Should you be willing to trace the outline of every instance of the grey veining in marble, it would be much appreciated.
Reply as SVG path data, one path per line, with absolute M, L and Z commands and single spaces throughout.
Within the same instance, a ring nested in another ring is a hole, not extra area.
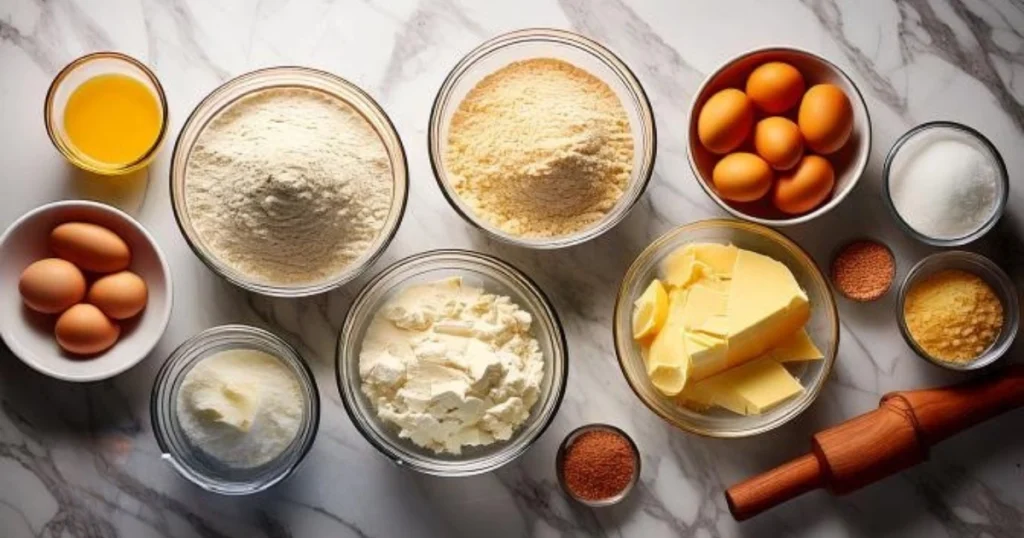
M 609 326 L 615 287 L 633 257 L 657 235 L 678 224 L 722 214 L 694 183 L 685 158 L 687 103 L 705 75 L 726 59 L 750 48 L 783 43 L 814 50 L 846 68 L 865 94 L 873 119 L 875 145 L 863 182 L 837 210 L 812 224 L 785 230 L 822 263 L 841 240 L 866 233 L 887 240 L 896 250 L 901 273 L 930 251 L 897 231 L 880 200 L 880 173 L 885 152 L 894 139 L 914 124 L 935 119 L 958 120 L 984 131 L 1004 154 L 1013 182 L 1008 213 L 994 233 L 972 248 L 994 257 L 1022 286 L 1024 272 L 1024 7 L 1019 0 L 785 0 L 781 1 L 527 0 L 496 2 L 445 0 L 2 0 L 0 9 L 0 227 L 41 203 L 64 198 L 98 198 L 129 210 L 155 235 L 170 259 L 175 279 L 175 312 L 169 329 L 149 360 L 113 380 L 82 386 L 42 378 L 0 348 L 0 537 L 331 537 L 510 536 L 710 537 L 759 536 L 1024 537 L 1024 411 L 1017 411 L 952 439 L 934 450 L 930 462 L 842 499 L 817 491 L 742 525 L 730 518 L 721 492 L 727 485 L 805 451 L 812 432 L 873 408 L 885 391 L 943 384 L 959 378 L 912 357 L 895 327 L 892 298 L 870 305 L 841 304 L 842 344 L 833 377 L 816 403 L 793 423 L 754 439 L 728 441 L 699 438 L 674 430 L 640 405 L 628 388 L 615 361 Z M 64 163 L 47 141 L 40 112 L 46 88 L 57 71 L 76 56 L 98 49 L 117 49 L 146 61 L 160 75 L 170 100 L 173 134 L 203 95 L 233 76 L 262 66 L 296 64 L 326 69 L 358 83 L 376 97 L 394 121 L 408 152 L 412 182 L 409 209 L 394 243 L 371 273 L 400 258 L 429 248 L 462 247 L 493 253 L 525 269 L 550 294 L 567 328 L 572 364 L 567 397 L 551 428 L 523 458 L 498 472 L 468 479 L 446 480 L 413 475 L 383 459 L 357 434 L 342 408 L 333 377 L 333 345 L 348 304 L 369 275 L 333 293 L 303 300 L 277 300 L 246 294 L 215 277 L 193 256 L 176 228 L 167 196 L 170 140 L 149 172 L 117 183 L 81 177 Z M 563 251 L 538 253 L 493 243 L 466 225 L 448 206 L 431 177 L 425 141 L 430 104 L 447 71 L 469 49 L 497 33 L 533 26 L 570 28 L 606 44 L 633 68 L 652 100 L 658 122 L 659 152 L 654 178 L 645 197 L 622 224 L 598 240 Z M 155 370 L 176 345 L 199 330 L 230 321 L 268 327 L 300 348 L 316 372 L 324 406 L 320 435 L 301 472 L 269 492 L 242 499 L 209 495 L 181 479 L 160 456 L 149 426 L 148 401 Z M 555 450 L 565 432 L 594 419 L 618 424 L 634 434 L 644 455 L 642 483 L 626 503 L 606 510 L 589 510 L 571 504 L 560 494 L 552 471 Z

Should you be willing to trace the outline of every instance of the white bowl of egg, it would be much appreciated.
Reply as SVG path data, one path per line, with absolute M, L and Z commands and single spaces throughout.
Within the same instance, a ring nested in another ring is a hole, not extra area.
M 811 52 L 785 47 L 771 47 L 747 52 L 729 60 L 707 77 L 694 96 L 690 109 L 688 155 L 690 165 L 699 185 L 723 209 L 737 218 L 768 226 L 780 227 L 805 223 L 832 210 L 853 190 L 863 173 L 870 153 L 871 123 L 866 103 L 853 80 L 835 64 Z
M 38 372 L 66 381 L 85 382 L 106 379 L 125 371 L 143 360 L 155 346 L 169 322 L 172 303 L 172 287 L 169 266 L 154 239 L 134 218 L 113 207 L 92 201 L 59 201 L 34 209 L 11 224 L 0 238 L 0 312 L 0 336 L 13 353 Z

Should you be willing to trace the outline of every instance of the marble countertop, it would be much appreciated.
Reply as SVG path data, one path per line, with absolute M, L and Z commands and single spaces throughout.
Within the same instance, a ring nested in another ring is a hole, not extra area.
M 847 70 L 863 92 L 873 118 L 874 146 L 866 175 L 852 195 L 835 211 L 809 225 L 784 230 L 824 264 L 831 249 L 845 238 L 866 234 L 883 238 L 895 248 L 901 273 L 930 250 L 899 232 L 880 199 L 880 172 L 887 147 L 911 125 L 939 118 L 960 121 L 982 130 L 1004 154 L 1014 186 L 1006 215 L 996 230 L 972 249 L 988 253 L 1024 286 L 1024 189 L 1018 189 L 1024 171 L 1024 6 L 1017 0 L 720 1 L 698 2 L 599 0 L 476 2 L 452 0 L 259 0 L 4 0 L 0 7 L 0 228 L 37 205 L 64 198 L 99 198 L 139 217 L 165 249 L 175 280 L 173 321 L 147 361 L 109 382 L 75 385 L 44 378 L 0 348 L 0 535 L 7 537 L 244 537 L 595 536 L 650 537 L 803 536 L 1016 537 L 1024 535 L 1024 411 L 1016 411 L 945 442 L 921 466 L 841 499 L 816 491 L 742 525 L 730 517 L 721 491 L 733 482 L 804 452 L 813 432 L 874 408 L 885 391 L 945 384 L 961 378 L 914 358 L 896 328 L 892 298 L 870 305 L 841 304 L 842 344 L 832 377 L 817 402 L 795 421 L 773 432 L 747 440 L 708 440 L 677 431 L 643 407 L 628 388 L 615 361 L 610 330 L 614 289 L 629 263 L 652 238 L 681 223 L 723 214 L 695 184 L 685 158 L 686 106 L 704 76 L 732 55 L 769 44 L 790 44 L 823 54 Z M 41 113 L 46 87 L 63 64 L 84 53 L 104 49 L 120 50 L 146 61 L 162 79 L 169 97 L 173 136 L 196 103 L 221 82 L 255 68 L 293 63 L 329 70 L 360 84 L 387 109 L 407 147 L 412 182 L 409 208 L 397 238 L 370 274 L 400 258 L 429 248 L 460 247 L 489 252 L 522 267 L 550 294 L 565 323 L 572 358 L 566 398 L 551 428 L 523 458 L 498 472 L 467 479 L 430 479 L 393 466 L 360 437 L 343 410 L 333 377 L 333 346 L 347 306 L 366 276 L 334 292 L 304 300 L 274 300 L 245 293 L 215 276 L 190 252 L 175 224 L 167 194 L 170 140 L 148 172 L 120 182 L 84 178 L 63 161 L 47 140 Z M 495 244 L 465 224 L 444 200 L 431 175 L 425 142 L 430 104 L 449 68 L 472 47 L 498 33 L 531 26 L 570 28 L 608 45 L 636 72 L 654 104 L 660 147 L 654 177 L 640 205 L 612 232 L 576 248 L 542 253 Z M 316 372 L 324 407 L 319 439 L 299 473 L 270 491 L 248 498 L 226 498 L 200 491 L 160 459 L 148 419 L 149 394 L 156 369 L 172 349 L 195 332 L 230 321 L 267 327 L 299 347 Z M 644 455 L 642 483 L 627 503 L 595 512 L 568 503 L 557 487 L 552 466 L 557 445 L 568 430 L 595 419 L 620 425 L 637 437 Z

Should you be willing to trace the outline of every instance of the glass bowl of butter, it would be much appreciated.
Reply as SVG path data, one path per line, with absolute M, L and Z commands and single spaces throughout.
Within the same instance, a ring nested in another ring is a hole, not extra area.
M 814 401 L 828 377 L 838 349 L 839 333 L 838 309 L 826 279 L 809 255 L 785 236 L 762 225 L 715 218 L 681 226 L 659 237 L 638 256 L 626 273 L 616 299 L 613 333 L 619 364 L 632 390 L 648 408 L 680 429 L 705 436 L 728 438 L 746 437 L 775 429 L 798 415 Z
M 427 474 L 439 476 L 466 476 L 489 472 L 518 458 L 540 437 L 557 413 L 566 387 L 568 365 L 565 335 L 556 313 L 542 290 L 517 268 L 490 256 L 462 250 L 434 250 L 404 258 L 387 268 L 367 284 L 353 302 L 341 329 L 336 354 L 336 378 L 345 408 L 357 429 L 377 450 L 397 464 Z

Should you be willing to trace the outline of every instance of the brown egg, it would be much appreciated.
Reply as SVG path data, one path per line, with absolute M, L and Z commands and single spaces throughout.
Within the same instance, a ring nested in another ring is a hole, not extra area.
M 18 288 L 25 304 L 31 309 L 44 314 L 55 314 L 63 311 L 82 300 L 85 295 L 86 281 L 81 271 L 74 265 L 68 261 L 56 258 L 49 258 L 35 261 L 23 271 L 20 278 Z
M 111 347 L 117 340 L 120 334 L 120 326 L 108 318 L 94 305 L 82 303 L 73 306 L 63 313 L 56 322 L 55 333 L 59 345 L 68 352 L 80 355 L 90 355 L 102 352 Z
M 746 83 L 746 93 L 758 108 L 770 114 L 781 114 L 797 105 L 804 93 L 806 86 L 803 76 L 796 68 L 789 64 L 781 62 L 768 62 L 756 68 L 749 76 Z
M 116 272 L 128 268 L 131 258 L 130 249 L 123 239 L 109 229 L 90 223 L 71 222 L 59 225 L 50 233 L 50 247 L 57 256 L 73 263 L 83 270 L 104 273 Z
M 754 118 L 754 112 L 752 104 L 748 97 L 740 90 L 730 88 L 715 93 L 701 108 L 698 119 L 698 137 L 704 147 L 715 154 L 724 154 L 734 150 L 741 145 L 751 132 Z
M 137 275 L 128 271 L 122 271 L 99 278 L 90 288 L 86 297 L 87 302 L 97 307 L 108 317 L 118 320 L 126 319 L 134 316 L 143 310 L 147 301 L 147 287 L 143 279 Z
M 853 129 L 853 111 L 851 103 L 843 91 L 836 86 L 829 84 L 819 84 L 810 88 L 803 97 L 798 114 L 798 124 L 807 146 L 817 153 L 829 154 L 839 150 L 848 141 Z
M 792 121 L 778 115 L 760 120 L 755 126 L 754 133 L 754 145 L 757 153 L 769 163 L 775 170 L 788 170 L 798 163 L 804 152 L 803 140 L 798 126 Z
M 713 182 L 717 192 L 724 199 L 737 202 L 750 202 L 762 198 L 771 188 L 773 177 L 773 173 L 767 162 L 760 157 L 751 153 L 739 152 L 727 155 L 718 162 L 713 170 Z
M 783 173 L 776 182 L 772 198 L 775 206 L 781 211 L 788 214 L 801 214 L 813 210 L 828 198 L 834 186 L 835 178 L 833 168 L 827 159 L 816 155 L 805 155 L 793 170 Z

